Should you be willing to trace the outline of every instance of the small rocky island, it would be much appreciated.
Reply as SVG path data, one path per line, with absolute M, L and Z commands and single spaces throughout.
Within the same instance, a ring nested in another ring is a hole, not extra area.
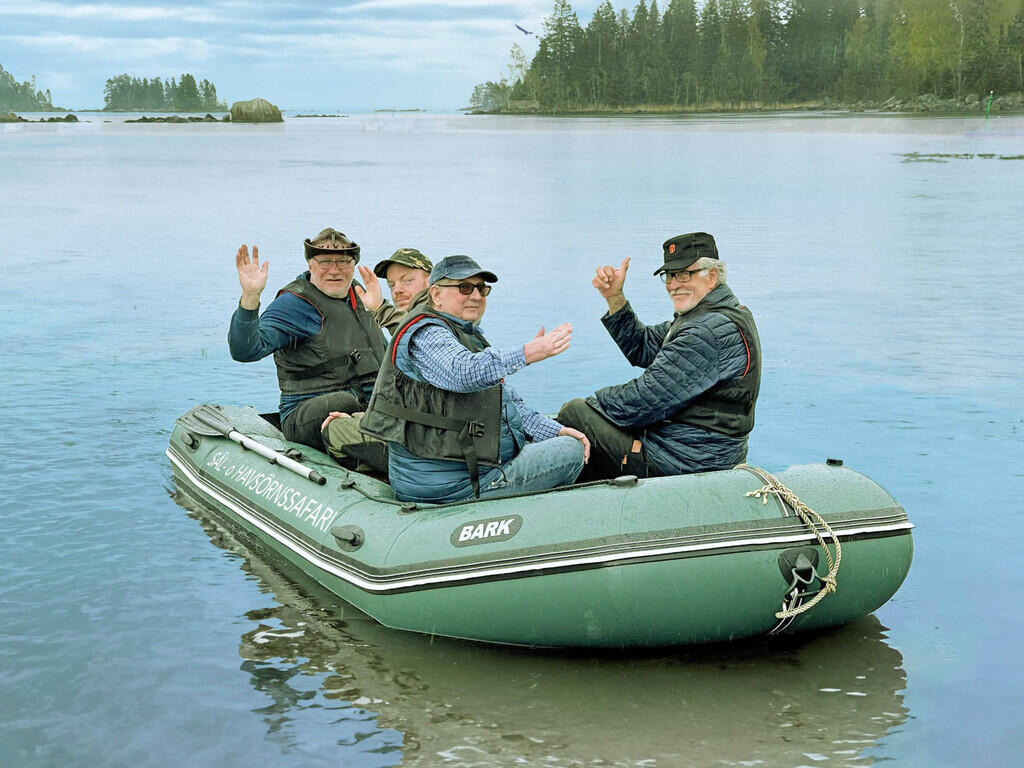
M 22 117 L 12 112 L 7 113 L 0 113 L 0 123 L 7 123 L 18 122 L 29 123 L 33 122 L 44 123 L 75 123 L 79 122 L 78 118 L 73 114 L 68 114 L 63 117 L 58 117 L 42 118 L 38 120 L 30 120 Z
M 135 119 L 125 120 L 126 123 L 172 123 L 176 124 L 193 123 L 269 123 L 284 122 L 279 108 L 268 101 L 261 98 L 256 98 L 251 100 L 233 103 L 229 114 L 219 119 L 208 113 L 203 116 L 182 116 L 178 115 L 158 116 L 145 116 Z

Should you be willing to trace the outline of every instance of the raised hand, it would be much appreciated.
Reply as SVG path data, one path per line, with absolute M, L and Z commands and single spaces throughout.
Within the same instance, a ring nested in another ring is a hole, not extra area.
M 269 262 L 265 261 L 261 267 L 259 263 L 258 246 L 253 246 L 252 260 L 250 259 L 247 245 L 243 244 L 238 250 L 236 257 L 236 265 L 242 292 L 240 304 L 243 308 L 253 310 L 258 309 L 261 291 L 265 288 L 267 282 Z
M 597 268 L 592 284 L 604 298 L 608 299 L 623 293 L 623 288 L 630 261 L 630 257 L 626 257 L 618 268 L 607 265 Z
M 358 269 L 363 282 L 365 286 L 365 289 L 355 285 L 355 291 L 367 309 L 373 311 L 380 307 L 383 302 L 382 290 L 378 278 L 370 268 L 363 266 L 359 266 Z
M 571 341 L 572 327 L 567 321 L 546 334 L 543 327 L 533 339 L 524 345 L 524 354 L 527 365 L 561 353 L 568 349 Z

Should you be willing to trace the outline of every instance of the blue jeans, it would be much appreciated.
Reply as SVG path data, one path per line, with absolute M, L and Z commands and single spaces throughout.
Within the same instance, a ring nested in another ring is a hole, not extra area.
M 584 464 L 583 444 L 578 440 L 568 436 L 560 436 L 539 442 L 526 444 L 518 454 L 500 467 L 501 473 L 497 479 L 481 488 L 480 498 L 493 498 L 548 489 L 571 484 L 582 471 Z

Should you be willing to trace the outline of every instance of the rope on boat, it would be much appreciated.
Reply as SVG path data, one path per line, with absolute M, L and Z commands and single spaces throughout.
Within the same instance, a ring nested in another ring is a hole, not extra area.
M 800 500 L 794 492 L 787 488 L 773 475 L 765 470 L 745 464 L 740 464 L 736 468 L 750 471 L 759 477 L 765 484 L 761 489 L 745 493 L 746 497 L 760 498 L 763 504 L 767 504 L 769 495 L 774 495 L 792 508 L 804 523 L 811 529 L 825 553 L 829 566 L 829 572 L 823 577 L 819 577 L 824 586 L 811 600 L 796 607 L 783 609 L 774 615 L 780 619 L 791 618 L 809 610 L 829 594 L 837 590 L 836 574 L 840 565 L 842 553 L 840 541 L 825 520 L 817 513 Z M 834 556 L 826 543 L 822 531 L 832 540 L 835 549 Z

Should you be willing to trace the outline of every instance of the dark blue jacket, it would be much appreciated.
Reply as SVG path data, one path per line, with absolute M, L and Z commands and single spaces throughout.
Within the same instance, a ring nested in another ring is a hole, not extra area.
M 601 319 L 604 325 L 630 363 L 645 370 L 640 376 L 623 384 L 601 388 L 589 401 L 614 423 L 629 433 L 642 434 L 647 459 L 653 475 L 671 475 L 730 468 L 746 459 L 747 437 L 732 437 L 698 427 L 663 421 L 677 412 L 697 396 L 720 382 L 741 377 L 748 366 L 748 348 L 737 326 L 723 314 L 710 311 L 695 319 L 664 344 L 664 340 L 673 320 L 653 326 L 644 326 L 628 304 L 622 309 Z M 727 285 L 721 283 L 707 295 L 698 306 L 739 306 L 738 300 Z

